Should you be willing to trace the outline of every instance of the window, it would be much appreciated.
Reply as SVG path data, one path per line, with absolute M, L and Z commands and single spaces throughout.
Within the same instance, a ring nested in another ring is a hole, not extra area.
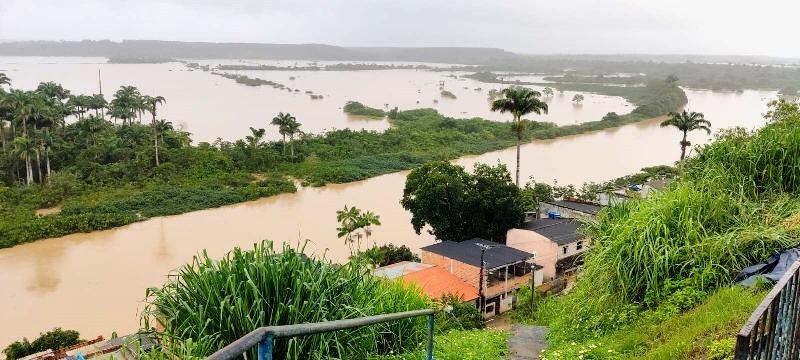
M 563 248 L 562 246 L 562 252 L 563 254 L 567 254 L 568 252 L 568 246 L 564 246 Z
M 576 250 L 582 250 L 583 246 L 583 241 L 578 241 L 576 246 Z

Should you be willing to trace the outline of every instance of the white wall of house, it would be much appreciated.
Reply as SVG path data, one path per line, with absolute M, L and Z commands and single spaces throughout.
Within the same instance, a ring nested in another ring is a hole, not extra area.
M 584 239 L 563 245 L 559 245 L 550 239 L 531 230 L 519 229 L 512 229 L 507 232 L 507 237 L 506 244 L 510 247 L 535 254 L 534 262 L 543 267 L 539 272 L 541 277 L 540 280 L 536 280 L 537 273 L 534 271 L 534 281 L 537 285 L 555 278 L 556 274 L 556 264 L 558 260 L 578 254 L 585 251 L 588 247 L 588 240 Z

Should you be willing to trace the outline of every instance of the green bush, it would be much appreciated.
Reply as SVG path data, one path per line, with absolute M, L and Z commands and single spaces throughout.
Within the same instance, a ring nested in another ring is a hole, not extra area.
M 404 261 L 420 262 L 420 258 L 415 254 L 405 245 L 403 245 L 398 247 L 392 244 L 376 246 L 366 250 L 358 252 L 356 255 L 350 258 L 356 258 L 360 261 L 370 264 L 377 267 L 380 267 Z
M 463 330 L 482 329 L 486 326 L 483 317 L 474 302 L 464 302 L 461 297 L 450 294 L 444 296 L 437 301 L 442 305 L 442 309 L 437 313 L 435 322 L 437 327 L 437 331 L 444 332 L 455 330 Z
M 191 339 L 209 341 L 214 345 L 211 350 L 220 348 L 261 326 L 307 323 L 351 318 L 426 308 L 430 305 L 419 292 L 395 282 L 389 282 L 370 276 L 368 268 L 354 261 L 340 266 L 309 257 L 285 245 L 279 253 L 273 251 L 271 243 L 263 243 L 246 252 L 237 248 L 218 261 L 211 259 L 204 253 L 195 257 L 192 263 L 181 268 L 163 288 L 148 290 L 148 303 L 145 313 L 145 324 L 163 324 L 164 333 L 184 340 Z M 349 330 L 275 341 L 275 359 L 365 358 L 370 355 L 398 353 L 415 347 L 424 340 L 426 332 L 425 319 L 419 318 L 380 324 Z
M 80 334 L 74 330 L 63 330 L 59 327 L 42 334 L 31 343 L 26 338 L 11 344 L 3 350 L 7 360 L 13 360 L 50 349 L 55 351 L 64 348 L 81 343 Z

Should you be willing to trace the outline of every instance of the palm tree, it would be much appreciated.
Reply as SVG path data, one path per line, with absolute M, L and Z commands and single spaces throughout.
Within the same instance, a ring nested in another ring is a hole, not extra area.
M 364 229 L 365 237 L 365 242 L 368 244 L 369 237 L 372 235 L 372 225 L 381 225 L 380 217 L 371 211 L 365 211 L 359 219 L 360 221 L 360 226 Z M 373 247 L 377 245 L 373 242 Z
M 674 126 L 683 133 L 683 137 L 680 142 L 681 148 L 681 152 L 680 161 L 685 160 L 686 148 L 692 144 L 687 139 L 687 133 L 696 130 L 702 130 L 709 134 L 711 133 L 711 123 L 704 119 L 704 114 L 696 112 L 688 112 L 685 110 L 681 113 L 671 112 L 669 113 L 670 119 L 663 121 L 660 125 L 661 127 Z
M 108 107 L 108 103 L 102 94 L 95 94 L 90 97 L 91 98 L 90 105 L 90 109 L 95 110 L 95 116 L 104 117 L 104 109 Z
M 163 133 L 168 131 L 173 130 L 173 126 L 171 122 L 161 119 L 163 120 L 154 121 L 153 126 L 155 134 L 155 146 L 156 162 L 156 166 L 160 166 L 159 152 L 158 141 L 159 136 L 163 137 Z
M 287 134 L 286 129 L 286 125 L 297 119 L 289 113 L 284 113 L 280 112 L 272 119 L 271 124 L 277 126 L 278 126 L 279 132 L 283 139 L 282 141 L 283 145 L 283 153 L 285 156 L 286 148 L 286 136 Z
M 572 101 L 577 104 L 579 104 L 584 100 L 584 96 L 581 94 L 575 94 L 573 97 Z
M 517 134 L 516 173 L 515 184 L 519 187 L 520 169 L 520 150 L 523 133 L 525 129 L 526 122 L 522 120 L 522 116 L 532 113 L 540 115 L 548 112 L 548 105 L 538 98 L 542 95 L 538 92 L 527 88 L 519 87 L 512 87 L 501 90 L 501 94 L 503 97 L 492 102 L 491 107 L 491 111 L 498 111 L 502 113 L 508 112 L 512 114 L 513 118 L 512 123 L 512 131 Z
M 45 156 L 46 166 L 46 173 L 48 182 L 51 174 L 51 166 L 50 159 L 49 155 L 51 150 L 54 146 L 57 140 L 55 136 L 50 132 L 48 128 L 44 128 L 44 130 L 39 135 L 38 140 L 40 141 Z
M 35 142 L 31 140 L 28 136 L 22 135 L 24 136 L 17 137 L 14 142 L 13 154 L 19 158 L 24 160 L 26 168 L 26 184 L 31 185 L 33 182 L 33 171 L 31 161 L 31 156 L 38 154 L 37 148 Z
M 292 116 L 292 120 L 288 122 L 285 126 L 285 132 L 288 136 L 289 134 L 290 155 L 293 160 L 294 158 L 294 149 L 293 144 L 295 135 L 302 135 L 302 131 L 299 130 L 302 123 L 297 122 Z
M 1 89 L 2 85 L 11 85 L 11 81 L 9 77 L 4 73 L 0 73 L 0 87 Z
M 260 129 L 262 128 L 256 129 L 250 126 L 251 135 L 247 135 L 245 138 L 247 141 L 251 149 L 254 150 L 259 146 L 265 134 L 265 129 Z
M 361 213 L 359 209 L 355 207 L 350 207 L 344 206 L 344 209 L 336 211 L 336 220 L 340 223 L 340 227 L 337 228 L 339 238 L 345 237 L 345 242 L 350 248 L 351 255 L 353 255 L 353 240 L 354 234 L 359 228 L 359 218 L 361 217 Z
M 156 166 L 160 166 L 160 162 L 158 148 L 158 133 L 155 126 L 156 122 L 157 106 L 166 102 L 165 98 L 161 96 L 145 96 L 140 99 L 147 111 L 152 115 L 152 123 L 154 127 L 154 140 L 156 162 Z
M 551 97 L 555 94 L 554 93 L 553 89 L 549 87 L 545 87 L 542 91 L 542 94 L 547 97 Z

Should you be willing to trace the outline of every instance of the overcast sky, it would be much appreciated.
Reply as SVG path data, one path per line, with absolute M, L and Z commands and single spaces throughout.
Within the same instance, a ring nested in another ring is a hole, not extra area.
M 318 0 L 314 1 L 228 0 L 0 0 L 0 39 L 15 40 L 147 39 L 228 42 L 319 43 L 347 46 L 458 46 L 497 47 L 521 53 L 587 53 L 730 54 L 799 57 L 800 53 L 797 19 L 800 14 L 800 0 L 675 0 L 663 1 L 641 0 L 521 0 L 515 1 L 493 0 Z

